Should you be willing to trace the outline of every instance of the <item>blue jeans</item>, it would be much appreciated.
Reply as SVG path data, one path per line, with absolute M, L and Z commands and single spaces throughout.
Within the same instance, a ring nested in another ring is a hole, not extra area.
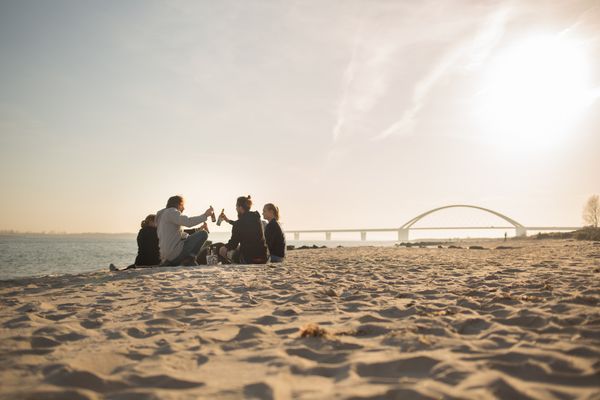
M 195 233 L 188 236 L 184 241 L 184 245 L 181 254 L 174 260 L 168 262 L 169 265 L 174 266 L 180 265 L 185 258 L 192 257 L 195 259 L 201 251 L 202 246 L 208 237 L 208 233 L 205 231 L 200 231 Z

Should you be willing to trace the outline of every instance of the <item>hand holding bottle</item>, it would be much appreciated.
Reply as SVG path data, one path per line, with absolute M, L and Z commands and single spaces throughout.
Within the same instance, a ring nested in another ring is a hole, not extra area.
M 220 226 L 223 220 L 227 221 L 227 218 L 224 213 L 224 209 L 222 209 L 222 210 L 217 221 L 217 226 Z

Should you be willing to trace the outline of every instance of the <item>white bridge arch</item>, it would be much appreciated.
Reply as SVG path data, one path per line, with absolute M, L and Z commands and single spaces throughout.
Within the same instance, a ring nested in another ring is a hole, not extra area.
M 454 204 L 435 208 L 414 217 L 398 228 L 364 229 L 330 229 L 308 230 L 287 230 L 287 234 L 293 234 L 295 240 L 300 240 L 300 234 L 305 233 L 325 233 L 325 240 L 331 240 L 332 233 L 345 233 L 360 232 L 361 240 L 366 240 L 367 232 L 397 232 L 398 237 L 398 241 L 405 242 L 409 240 L 409 234 L 410 230 L 477 230 L 500 229 L 514 229 L 516 236 L 526 236 L 528 230 L 533 231 L 563 231 L 580 229 L 580 227 L 559 227 L 555 226 L 547 227 L 527 227 L 511 218 L 503 214 L 493 210 L 479 206 L 462 204 Z M 450 208 L 467 208 L 480 210 L 494 215 L 507 222 L 511 226 L 482 226 L 484 227 L 466 226 L 438 227 L 413 227 L 416 223 L 425 217 L 438 211 Z
M 505 215 L 493 210 L 478 206 L 472 205 L 458 204 L 456 205 L 448 205 L 432 209 L 417 216 L 407 222 L 399 228 L 399 232 L 407 229 L 406 235 L 406 239 L 408 239 L 408 231 L 411 227 L 422 219 L 429 215 L 442 210 L 452 208 L 467 208 L 480 210 L 494 215 L 504 220 L 513 226 L 516 232 L 516 236 L 526 236 L 526 229 L 523 225 L 511 218 Z M 439 228 L 442 229 L 504 229 L 507 227 L 448 227 L 446 228 Z M 437 229 L 435 228 L 425 228 L 428 229 Z

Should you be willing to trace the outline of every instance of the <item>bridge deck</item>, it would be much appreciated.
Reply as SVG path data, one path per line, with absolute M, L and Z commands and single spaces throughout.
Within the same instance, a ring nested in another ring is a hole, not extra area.
M 285 230 L 289 233 L 349 233 L 372 232 L 398 232 L 402 228 L 366 228 L 364 229 L 326 229 L 304 230 Z M 489 230 L 487 229 L 500 230 L 515 229 L 515 226 L 486 226 L 484 227 L 411 227 L 406 229 L 411 230 Z M 581 227 L 522 227 L 526 230 L 533 231 L 547 231 L 551 230 L 558 231 L 568 231 L 581 229 Z

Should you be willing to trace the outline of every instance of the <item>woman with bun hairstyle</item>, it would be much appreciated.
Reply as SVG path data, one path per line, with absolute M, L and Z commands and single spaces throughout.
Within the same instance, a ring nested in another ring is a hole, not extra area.
M 156 218 L 156 214 L 149 214 L 141 223 L 141 228 L 138 233 L 137 239 L 138 251 L 134 264 L 130 265 L 123 269 L 132 269 L 138 267 L 158 266 L 160 263 L 160 258 L 157 231 Z M 115 271 L 119 270 L 114 264 L 110 264 L 109 268 L 111 271 Z
M 268 222 L 264 230 L 265 238 L 268 248 L 271 262 L 282 262 L 285 256 L 286 244 L 285 236 L 278 221 L 279 221 L 279 208 L 271 203 L 266 203 L 263 208 L 263 218 Z
M 252 204 L 251 195 L 238 197 L 236 203 L 236 210 L 238 214 L 238 220 L 233 223 L 232 233 L 230 241 L 219 249 L 219 255 L 236 263 L 245 264 L 263 264 L 267 262 L 267 248 L 264 235 L 263 227 L 259 213 L 255 211 L 250 211 Z

